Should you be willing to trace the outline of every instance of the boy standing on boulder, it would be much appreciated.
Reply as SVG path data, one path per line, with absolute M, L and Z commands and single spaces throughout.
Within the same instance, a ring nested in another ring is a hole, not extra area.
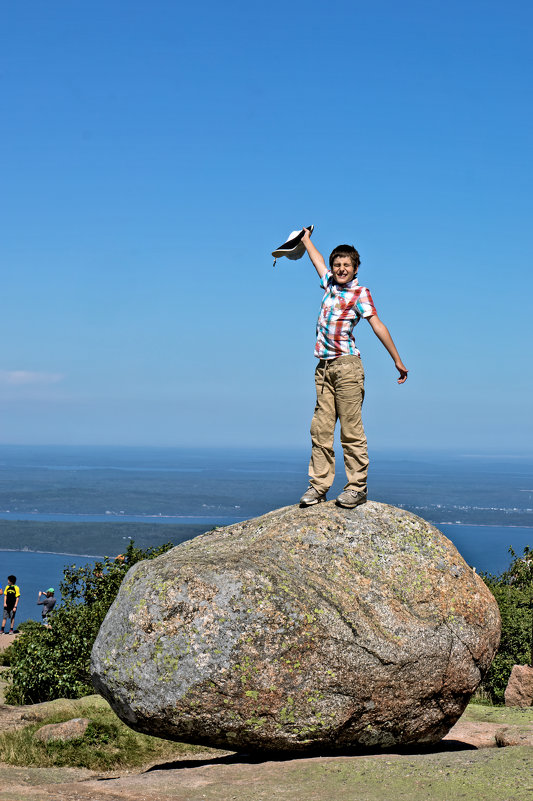
M 339 506 L 352 508 L 367 501 L 367 481 L 368 461 L 367 444 L 361 417 L 361 409 L 364 396 L 364 373 L 359 351 L 354 344 L 353 329 L 362 317 L 367 319 L 376 335 L 390 354 L 399 373 L 398 384 L 405 383 L 408 372 L 401 359 L 387 328 L 378 317 L 369 290 L 359 285 L 356 277 L 360 262 L 359 252 L 351 245 L 339 245 L 330 253 L 328 270 L 323 257 L 310 240 L 310 232 L 306 229 L 302 241 L 321 280 L 321 285 L 325 291 L 317 324 L 315 355 L 319 360 L 315 373 L 317 400 L 311 427 L 312 451 L 309 469 L 309 487 L 300 500 L 301 506 L 309 506 L 326 500 L 326 494 L 333 482 L 335 470 L 335 457 L 333 448 L 336 420 L 340 420 L 341 436 L 347 480 L 344 490 L 336 499 Z

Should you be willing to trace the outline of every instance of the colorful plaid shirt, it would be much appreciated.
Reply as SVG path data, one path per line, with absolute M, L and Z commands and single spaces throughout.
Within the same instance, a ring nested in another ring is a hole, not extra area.
M 332 272 L 328 270 L 322 278 L 320 282 L 325 291 L 317 323 L 316 334 L 316 342 L 314 354 L 318 359 L 333 359 L 343 355 L 353 355 L 360 356 L 360 351 L 356 348 L 353 333 L 354 327 L 362 317 L 370 317 L 377 314 L 370 292 L 366 287 L 359 286 L 356 278 L 342 286 L 335 282 Z

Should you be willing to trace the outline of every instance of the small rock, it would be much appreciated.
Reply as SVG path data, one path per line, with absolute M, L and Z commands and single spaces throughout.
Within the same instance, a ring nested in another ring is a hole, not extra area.
M 506 706 L 524 708 L 533 706 L 533 667 L 525 665 L 514 665 L 504 695 Z
M 43 712 L 36 711 L 31 708 L 21 714 L 21 719 L 27 721 L 31 721 L 38 722 L 44 719 L 44 715 Z
M 49 724 L 42 727 L 35 732 L 34 738 L 45 743 L 52 741 L 61 741 L 65 742 L 82 737 L 85 733 L 90 722 L 89 718 L 76 718 L 65 722 L 56 724 Z
M 496 733 L 496 742 L 499 747 L 518 746 L 533 746 L 533 727 L 508 726 Z

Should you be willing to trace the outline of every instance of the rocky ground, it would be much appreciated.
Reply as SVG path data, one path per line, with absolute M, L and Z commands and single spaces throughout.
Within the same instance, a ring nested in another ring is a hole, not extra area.
M 95 801 L 145 801 L 156 798 L 162 801 L 275 801 L 384 801 L 402 799 L 406 801 L 441 801 L 464 798 L 486 801 L 524 801 L 533 797 L 532 750 L 527 746 L 474 749 L 444 744 L 428 753 L 390 754 L 256 761 L 241 755 L 188 759 L 170 764 L 151 766 L 141 772 L 105 775 L 97 775 L 85 770 L 67 768 L 31 769 L 0 766 L 1 784 L 0 799 L 7 801 L 79 801 L 86 798 Z

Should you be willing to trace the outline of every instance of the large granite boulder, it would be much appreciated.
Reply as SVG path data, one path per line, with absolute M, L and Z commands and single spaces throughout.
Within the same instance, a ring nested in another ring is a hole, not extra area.
M 157 736 L 230 749 L 298 751 L 337 750 L 355 746 L 381 747 L 439 741 L 458 719 L 491 662 L 499 641 L 500 623 L 497 604 L 481 579 L 469 568 L 451 542 L 434 527 L 411 513 L 373 501 L 353 510 L 340 509 L 330 502 L 305 509 L 289 507 L 197 537 L 152 560 L 139 563 L 129 571 L 98 635 L 92 654 L 93 683 L 121 718 L 134 729 Z

